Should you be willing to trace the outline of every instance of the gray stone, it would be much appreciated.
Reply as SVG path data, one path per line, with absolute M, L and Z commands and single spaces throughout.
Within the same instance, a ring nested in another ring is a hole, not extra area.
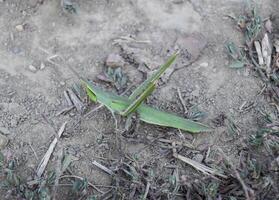
M 209 66 L 209 63 L 205 62 L 201 63 L 200 62 L 200 66 L 205 68 Z
M 109 54 L 109 55 L 106 60 L 106 66 L 109 67 L 114 68 L 119 67 L 123 67 L 125 63 L 123 59 L 120 55 L 116 54 Z
M 37 70 L 38 69 L 34 66 L 32 65 L 28 65 L 30 66 L 28 67 L 31 72 L 36 72 Z
M 22 25 L 18 25 L 15 27 L 18 32 L 22 32 L 24 30 L 24 26 Z
M 8 138 L 5 136 L 0 134 L 0 150 L 4 149 L 8 143 Z
M 202 154 L 197 154 L 193 157 L 193 161 L 194 160 L 200 163 L 203 161 L 204 157 Z
M 41 70 L 42 70 L 46 67 L 45 66 L 44 62 L 41 62 L 40 69 Z
M 0 127 L 0 133 L 3 135 L 10 135 L 10 131 L 8 129 L 4 127 Z

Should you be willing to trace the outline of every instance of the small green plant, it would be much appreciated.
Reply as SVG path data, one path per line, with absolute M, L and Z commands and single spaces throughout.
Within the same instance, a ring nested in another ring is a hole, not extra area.
M 217 199 L 218 190 L 219 188 L 219 184 L 216 182 L 210 182 L 210 183 L 206 185 L 204 183 L 203 186 L 203 191 L 208 200 L 212 200 Z
M 232 63 L 228 66 L 231 68 L 232 68 L 236 69 L 245 67 L 248 63 L 247 58 L 246 60 L 245 52 L 243 50 L 236 46 L 236 44 L 232 42 L 230 42 L 225 45 L 228 54 L 232 60 Z
M 81 180 L 75 180 L 77 181 L 73 182 L 73 190 L 76 194 L 85 193 L 86 193 L 86 192 L 88 189 L 88 182 L 86 178 Z
M 25 180 L 20 176 L 18 174 L 17 169 L 19 166 L 15 159 L 7 159 L 0 151 L 0 188 L 4 189 L 7 191 L 12 191 L 11 194 L 7 194 L 7 199 L 15 199 L 15 196 L 17 196 L 27 200 L 51 200 L 53 196 L 53 187 L 57 178 L 57 173 L 54 171 L 49 171 L 45 176 L 40 179 L 36 178 L 30 181 Z M 88 182 L 86 178 L 81 180 L 77 179 L 72 184 L 72 189 L 73 193 L 77 196 L 85 196 L 88 186 Z M 64 155 L 61 164 L 61 175 L 65 172 L 70 165 L 73 159 L 70 155 Z M 95 199 L 92 196 L 91 199 Z
M 242 48 L 237 47 L 235 43 L 231 42 L 230 42 L 225 45 L 228 54 L 232 60 L 232 62 L 229 67 L 232 68 L 242 68 L 248 65 L 252 65 L 248 58 L 252 56 L 250 55 L 249 55 L 251 47 L 262 29 L 262 25 L 263 23 L 260 15 L 258 15 L 257 9 L 255 5 L 251 4 L 249 4 L 247 9 L 247 13 L 244 14 L 246 15 L 241 15 L 238 17 L 232 17 L 237 25 L 238 29 L 240 29 L 243 33 L 245 40 L 245 45 L 247 46 L 240 47 Z
M 110 66 L 107 70 L 107 72 L 105 74 L 109 80 L 113 83 L 114 83 L 115 86 L 117 90 L 119 90 L 125 87 L 127 83 L 127 77 L 122 71 L 121 67 L 116 68 L 112 68 Z
M 240 16 L 246 19 L 244 23 L 245 23 L 245 26 L 243 28 L 244 30 L 246 43 L 250 43 L 254 41 L 254 40 L 258 35 L 262 28 L 262 20 L 260 15 L 258 15 L 258 12 L 256 7 L 254 6 L 253 8 L 249 8 L 251 9 L 251 13 L 249 14 L 248 12 L 248 17 L 244 16 Z
M 75 6 L 72 1 L 73 0 L 61 0 L 61 5 L 64 11 L 68 12 L 72 14 L 73 13 L 77 13 L 76 7 Z

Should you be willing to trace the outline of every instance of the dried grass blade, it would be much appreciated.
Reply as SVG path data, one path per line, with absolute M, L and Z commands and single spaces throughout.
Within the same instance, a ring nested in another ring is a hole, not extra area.
M 227 178 L 227 176 L 221 173 L 216 170 L 202 164 L 198 162 L 183 156 L 178 154 L 176 154 L 175 157 L 180 160 L 190 165 L 196 169 L 204 173 L 205 174 L 209 175 L 218 176 L 223 178 Z
M 50 145 L 47 151 L 39 164 L 37 168 L 36 173 L 38 177 L 41 177 L 44 172 L 46 167 L 53 152 L 57 144 L 59 138 L 60 138 L 64 131 L 66 126 L 67 122 L 64 122 L 60 128 L 58 132 L 57 137 L 56 136 Z

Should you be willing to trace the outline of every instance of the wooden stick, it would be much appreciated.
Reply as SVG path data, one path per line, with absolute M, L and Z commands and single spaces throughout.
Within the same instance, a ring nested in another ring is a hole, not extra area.
M 185 141 L 180 141 L 182 142 L 175 141 L 175 142 L 176 145 L 178 145 L 186 147 L 191 149 L 195 149 L 195 147 L 191 144 Z M 167 143 L 172 144 L 174 141 L 173 141 L 166 139 L 160 138 L 162 139 L 158 139 L 158 141 L 165 143 Z
M 256 198 L 254 192 L 254 190 L 247 186 L 244 181 L 241 177 L 241 176 L 233 164 L 230 160 L 225 154 L 222 149 L 218 148 L 219 151 L 231 167 L 235 174 L 237 180 L 238 180 L 242 187 L 245 194 L 246 200 L 255 200 Z
M 69 107 L 73 106 L 73 104 L 72 100 L 71 100 L 68 92 L 66 91 L 64 91 L 64 96 L 66 100 Z
M 263 66 L 262 65 L 264 64 L 264 60 L 262 52 L 261 46 L 259 41 L 255 41 L 254 43 L 255 47 L 258 57 L 259 65 Z
M 74 90 L 69 89 L 67 90 L 72 101 L 76 108 L 79 113 L 83 113 L 84 109 L 84 105 L 80 99 L 78 97 L 73 91 Z
M 149 192 L 150 187 L 150 183 L 148 181 L 146 187 L 146 188 L 143 198 L 142 196 L 142 200 L 145 200 L 146 199 Z
M 71 111 L 74 107 L 75 109 L 75 106 L 71 105 L 73 106 L 64 108 L 57 113 L 56 116 L 56 117 L 62 114 L 64 115 Z
M 181 91 L 178 87 L 177 90 L 178 96 L 183 108 L 184 112 L 184 114 L 187 114 L 188 113 L 188 109 L 187 108 L 184 100 L 183 99 Z
M 46 167 L 53 152 L 57 144 L 58 140 L 61 136 L 65 129 L 67 122 L 64 122 L 62 126 L 60 128 L 58 132 L 57 137 L 56 136 L 50 145 L 47 151 L 39 164 L 37 169 L 36 172 L 37 176 L 40 177 L 41 177 L 44 172 Z
M 198 162 L 183 156 L 178 154 L 174 154 L 174 158 L 175 157 L 180 160 L 190 165 L 196 169 L 206 174 L 211 175 L 216 175 L 223 178 L 228 178 L 227 176 L 219 172 L 215 169 L 213 169 Z
M 109 169 L 101 164 L 94 160 L 92 163 L 94 165 L 102 170 L 110 175 L 113 175 L 114 174 L 112 170 Z
M 67 178 L 73 178 L 81 180 L 84 180 L 84 178 L 74 175 L 63 175 L 65 176 L 60 176 L 59 180 L 60 179 Z M 89 182 L 88 181 L 88 185 L 95 189 L 97 191 L 101 193 L 102 194 L 106 193 L 95 186 L 95 185 Z

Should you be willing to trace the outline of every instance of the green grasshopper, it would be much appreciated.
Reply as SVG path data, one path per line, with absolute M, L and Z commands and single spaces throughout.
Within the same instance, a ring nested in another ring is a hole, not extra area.
M 160 77 L 171 64 L 173 63 L 177 56 L 176 54 L 171 56 L 167 62 L 156 72 L 142 83 L 129 97 L 125 97 L 104 91 L 90 82 L 83 80 L 86 86 L 86 90 L 89 97 L 93 102 L 98 102 L 102 104 L 111 111 L 113 115 L 116 113 L 126 117 L 126 116 L 131 117 L 131 114 L 135 112 L 139 115 L 139 119 L 147 123 L 162 126 L 175 128 L 194 133 L 210 131 L 211 128 L 203 124 L 186 119 L 175 115 L 170 113 L 164 112 L 146 105 L 143 102 L 154 90 L 156 87 L 156 83 Z

